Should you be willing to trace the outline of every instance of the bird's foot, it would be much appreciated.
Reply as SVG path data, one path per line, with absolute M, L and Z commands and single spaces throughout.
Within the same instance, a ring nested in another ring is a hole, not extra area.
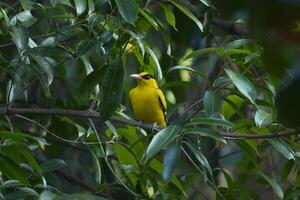
M 144 122 L 141 120 L 139 120 L 139 124 L 137 125 L 141 128 L 144 128 Z
M 154 132 L 156 130 L 157 126 L 157 122 L 154 122 L 151 127 L 151 132 Z

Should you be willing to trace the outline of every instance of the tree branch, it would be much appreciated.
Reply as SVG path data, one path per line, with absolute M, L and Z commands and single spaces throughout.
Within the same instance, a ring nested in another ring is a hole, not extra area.
M 1 108 L 0 109 L 0 115 L 22 114 L 37 114 L 56 115 L 60 115 L 77 117 L 88 118 L 101 118 L 99 113 L 94 111 L 86 110 L 69 110 L 65 109 L 47 108 L 9 108 L 3 107 Z M 155 125 L 153 125 L 143 124 L 137 121 L 129 119 L 122 119 L 118 117 L 114 116 L 112 116 L 110 120 L 119 123 L 126 124 L 130 125 L 147 129 L 150 129 L 154 131 L 158 131 L 162 129 L 162 128 Z
M 73 110 L 45 108 L 11 108 L 7 109 L 5 106 L 0 109 L 0 115 L 21 114 L 36 114 L 57 115 L 72 116 L 76 117 L 91 118 L 102 118 L 98 112 L 86 110 Z M 222 133 L 222 136 L 227 140 L 235 140 L 254 139 L 258 139 L 279 138 L 286 137 L 300 134 L 293 130 L 287 130 L 282 132 L 269 134 L 269 135 L 246 134 L 226 133 Z M 163 128 L 156 125 L 141 124 L 143 123 L 130 119 L 123 119 L 116 116 L 111 116 L 110 120 L 118 123 L 130 125 L 151 130 L 158 132 Z

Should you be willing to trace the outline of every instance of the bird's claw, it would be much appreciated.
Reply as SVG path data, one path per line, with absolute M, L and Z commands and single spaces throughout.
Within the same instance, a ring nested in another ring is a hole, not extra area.
M 139 120 L 139 122 L 138 126 L 141 128 L 145 127 L 144 126 L 144 122 L 141 120 Z
M 151 132 L 154 132 L 157 126 L 157 122 L 154 122 L 151 127 Z

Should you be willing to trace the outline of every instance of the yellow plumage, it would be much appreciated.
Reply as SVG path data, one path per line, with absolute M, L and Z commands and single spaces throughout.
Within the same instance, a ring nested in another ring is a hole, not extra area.
M 165 98 L 163 92 L 159 89 L 155 80 L 152 75 L 146 72 L 140 72 L 142 73 L 130 75 L 137 80 L 137 87 L 136 87 L 130 91 L 129 96 L 130 104 L 136 119 L 140 120 L 147 124 L 151 124 L 156 122 L 159 126 L 166 127 L 166 118 L 165 120 L 167 106 Z

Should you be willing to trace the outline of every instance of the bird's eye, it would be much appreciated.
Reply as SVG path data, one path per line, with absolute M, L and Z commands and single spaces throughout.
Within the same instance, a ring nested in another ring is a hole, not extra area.
M 153 75 L 147 74 L 143 76 L 143 79 L 148 80 L 154 77 L 151 76 Z

